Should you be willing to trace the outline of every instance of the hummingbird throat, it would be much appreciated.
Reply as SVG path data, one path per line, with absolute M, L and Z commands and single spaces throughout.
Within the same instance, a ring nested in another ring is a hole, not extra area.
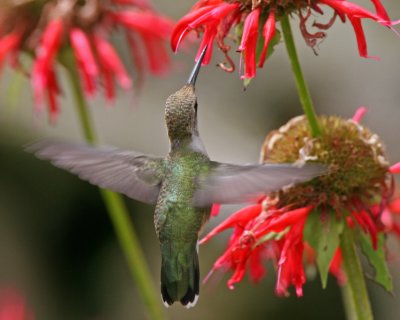
M 169 137 L 172 145 L 175 143 L 179 143 L 191 138 L 195 135 L 198 135 L 197 130 L 197 100 L 195 94 L 193 85 L 186 85 L 173 94 L 169 96 L 166 102 L 165 113 L 165 118 Z

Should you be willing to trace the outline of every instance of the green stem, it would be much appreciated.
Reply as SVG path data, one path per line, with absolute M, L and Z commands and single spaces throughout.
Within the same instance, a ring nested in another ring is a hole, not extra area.
M 108 190 L 100 189 L 101 195 L 110 217 L 119 242 L 129 266 L 130 271 L 150 315 L 151 319 L 158 320 L 165 319 L 160 301 L 159 294 L 152 283 L 152 278 L 148 270 L 143 252 L 141 248 L 133 225 L 128 212 L 121 196 Z M 91 144 L 95 144 L 97 140 L 94 128 L 89 113 L 89 109 L 80 87 L 78 74 L 70 51 L 64 53 L 62 61 L 67 70 L 75 101 L 76 109 L 80 123 L 85 139 Z
M 357 320 L 357 315 L 355 311 L 356 309 L 354 301 L 352 294 L 351 289 L 348 283 L 345 284 L 341 286 L 342 296 L 343 303 L 347 320 Z
M 352 231 L 348 228 L 344 228 L 341 238 L 340 243 L 343 259 L 343 265 L 347 278 L 347 282 L 343 292 L 343 299 L 345 302 L 345 308 L 348 320 L 372 320 L 373 316 L 363 273 L 361 265 L 357 254 Z
M 295 78 L 296 86 L 298 92 L 305 116 L 307 117 L 310 127 L 313 138 L 321 135 L 321 130 L 319 126 L 316 114 L 311 97 L 310 93 L 301 68 L 296 49 L 288 15 L 283 15 L 281 22 L 282 30 L 286 47 L 291 64 L 293 73 Z

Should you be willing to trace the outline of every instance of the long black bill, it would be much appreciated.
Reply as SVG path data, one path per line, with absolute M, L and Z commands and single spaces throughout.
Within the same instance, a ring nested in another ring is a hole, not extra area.
M 195 86 L 195 83 L 199 72 L 201 67 L 202 61 L 205 55 L 207 49 L 207 45 L 206 45 L 201 53 L 201 54 L 192 71 L 187 82 L 188 85 L 191 85 Z

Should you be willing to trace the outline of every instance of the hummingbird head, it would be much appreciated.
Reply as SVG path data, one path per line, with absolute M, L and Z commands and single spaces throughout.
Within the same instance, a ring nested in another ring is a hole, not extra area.
M 191 137 L 195 134 L 198 134 L 197 127 L 197 98 L 195 94 L 195 84 L 207 47 L 205 47 L 202 52 L 192 71 L 187 83 L 179 90 L 168 97 L 166 102 L 165 117 L 168 133 L 170 140 L 180 140 Z

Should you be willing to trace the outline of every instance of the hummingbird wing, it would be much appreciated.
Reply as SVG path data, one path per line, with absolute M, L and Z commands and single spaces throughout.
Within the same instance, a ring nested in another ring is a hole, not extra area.
M 237 165 L 214 162 L 212 161 L 210 170 L 208 174 L 199 177 L 197 182 L 198 186 L 194 196 L 194 205 L 200 207 L 204 207 L 215 203 L 230 204 L 246 202 L 259 197 L 269 192 L 275 191 L 292 184 L 306 181 L 326 173 L 327 167 L 319 164 L 311 163 L 300 166 L 292 164 L 275 164 L 253 165 Z
M 32 152 L 40 159 L 50 160 L 53 165 L 60 168 L 65 169 L 79 176 L 80 178 L 100 187 L 124 194 L 131 198 L 150 204 L 155 204 L 157 200 L 163 175 L 162 171 L 163 165 L 163 159 L 131 151 L 117 150 L 119 149 L 108 147 L 96 147 L 80 144 L 50 140 L 44 140 L 28 146 L 27 151 Z

